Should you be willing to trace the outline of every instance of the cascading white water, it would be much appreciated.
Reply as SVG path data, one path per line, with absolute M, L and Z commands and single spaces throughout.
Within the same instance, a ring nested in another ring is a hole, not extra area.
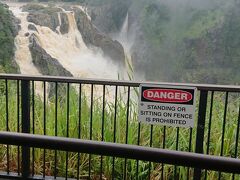
M 12 4 L 11 3 L 10 9 L 16 17 L 20 19 L 21 23 L 21 25 L 20 23 L 21 28 L 18 34 L 15 39 L 15 45 L 16 49 L 15 54 L 15 60 L 19 67 L 22 74 L 41 75 L 41 74 L 38 70 L 34 65 L 32 61 L 32 57 L 28 46 L 29 44 L 29 38 L 27 33 L 31 34 L 31 31 L 28 31 L 28 27 L 29 23 L 27 21 L 27 17 L 28 13 L 26 12 L 21 12 L 21 10 L 18 5 Z M 43 91 L 42 85 L 38 82 L 35 83 L 36 94 L 37 94 L 41 95 Z
M 21 26 L 23 27 L 19 33 L 16 39 L 16 45 L 17 49 L 16 54 L 16 60 L 19 66 L 22 73 L 33 75 L 41 75 L 37 69 L 32 62 L 31 54 L 29 50 L 29 38 L 25 36 L 25 33 L 29 33 L 30 36 L 33 32 L 37 38 L 40 45 L 51 57 L 56 58 L 63 67 L 70 72 L 76 77 L 91 78 L 118 79 L 120 70 L 118 66 L 114 64 L 111 60 L 103 56 L 103 54 L 101 50 L 97 48 L 91 49 L 87 47 L 83 40 L 82 36 L 77 27 L 76 20 L 75 22 L 74 12 L 70 11 L 66 11 L 61 8 L 63 11 L 58 13 L 59 26 L 56 28 L 56 32 L 47 27 L 38 25 L 31 23 L 36 27 L 37 31 L 28 31 L 28 25 L 30 24 L 27 20 L 27 13 L 21 11 L 20 6 L 17 2 L 15 7 L 13 4 L 9 4 L 10 8 L 14 13 L 16 17 L 21 19 Z M 69 31 L 65 34 L 61 34 L 60 29 L 61 23 L 61 13 L 65 13 L 67 16 L 69 24 Z M 123 34 L 127 34 L 127 30 L 128 23 L 123 23 L 125 24 L 122 29 Z M 114 99 L 113 97 L 109 97 L 114 94 L 109 92 L 108 99 Z M 43 92 L 42 87 L 38 87 L 37 90 L 42 93 Z M 18 39 L 24 39 L 24 43 L 20 44 Z M 99 96 L 102 96 L 102 90 L 98 91 L 98 90 L 94 92 L 100 92 Z M 120 76 L 123 77 L 127 75 L 123 72 Z M 125 21 L 128 21 L 128 17 L 126 19 Z M 39 86 L 39 84 L 35 84 Z M 83 9 L 82 7 L 79 8 Z
M 11 9 L 15 16 L 19 18 L 21 22 L 20 27 L 21 25 L 21 28 L 18 34 L 15 39 L 16 50 L 15 53 L 15 59 L 20 68 L 21 73 L 24 74 L 33 74 L 37 75 L 41 74 L 39 72 L 32 62 L 32 59 L 30 51 L 28 46 L 29 44 L 29 38 L 27 33 L 31 33 L 28 30 L 28 25 L 30 24 L 26 21 L 28 13 L 26 12 L 20 12 L 19 9 L 15 8 L 12 7 Z
M 129 17 L 128 12 L 126 16 L 120 32 L 119 37 L 120 38 L 118 38 L 125 47 L 128 46 L 129 42 L 128 44 L 128 35 L 129 21 Z
M 106 78 L 117 79 L 118 75 L 118 67 L 111 62 L 110 60 L 103 56 L 100 50 L 94 51 L 88 48 L 83 41 L 82 36 L 77 27 L 74 16 L 74 13 L 70 11 L 63 11 L 67 14 L 69 25 L 69 32 L 66 34 L 57 33 L 51 30 L 50 28 L 41 26 L 35 25 L 38 31 L 35 33 L 40 43 L 41 47 L 45 49 L 47 53 L 58 60 L 62 66 L 72 73 L 76 77 L 99 78 Z
M 61 34 L 60 30 L 61 24 L 62 26 L 61 17 L 61 13 L 60 12 L 56 13 L 58 14 L 58 17 L 59 25 L 56 29 L 59 34 Z
M 26 18 L 28 13 L 22 12 L 20 8 L 21 4 L 14 3 L 16 4 L 9 3 L 10 8 L 13 12 L 15 16 L 21 20 L 21 24 L 22 28 L 19 34 L 16 38 L 16 45 L 17 49 L 16 54 L 16 60 L 20 68 L 21 73 L 35 75 L 39 75 L 39 72 L 32 62 L 31 55 L 28 47 L 29 45 L 29 39 L 24 35 L 27 33 L 34 33 L 38 39 L 38 41 L 43 49 L 45 49 L 48 54 L 57 59 L 62 66 L 70 72 L 76 77 L 95 78 L 118 79 L 119 68 L 109 59 L 103 56 L 103 54 L 101 50 L 97 48 L 91 49 L 87 47 L 82 38 L 82 36 L 77 27 L 75 20 L 74 13 L 71 11 L 64 11 L 58 13 L 58 18 L 61 26 L 61 20 L 60 13 L 66 13 L 69 23 L 69 32 L 65 34 L 60 34 L 60 26 L 58 26 L 56 30 L 59 33 L 53 32 L 50 28 L 34 24 L 38 32 L 29 31 L 28 28 L 29 23 Z M 24 39 L 24 43 L 20 44 Z M 82 7 L 78 7 L 82 9 Z
M 129 14 L 127 13 L 121 29 L 119 34 L 116 39 L 122 44 L 125 52 L 125 60 L 126 68 L 129 78 L 134 78 L 133 71 L 133 66 L 131 54 L 131 48 L 133 44 L 133 41 L 129 40 Z

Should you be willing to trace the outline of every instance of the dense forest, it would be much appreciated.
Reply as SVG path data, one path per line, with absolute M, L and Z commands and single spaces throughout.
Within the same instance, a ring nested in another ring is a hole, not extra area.
M 239 33 L 240 29 L 240 4 L 239 0 L 232 0 L 226 1 L 220 0 L 205 0 L 201 1 L 195 0 L 183 0 L 179 1 L 173 0 L 166 1 L 162 0 L 96 0 L 63 0 L 63 2 L 78 3 L 88 7 L 93 22 L 102 32 L 112 36 L 121 30 L 122 25 L 127 15 L 129 16 L 128 37 L 128 43 L 131 44 L 131 53 L 136 73 L 144 74 L 145 80 L 158 81 L 188 82 L 201 83 L 234 84 L 239 84 L 240 80 L 240 71 L 237 70 L 240 63 L 240 37 Z M 10 20 L 5 8 L 1 7 L 0 11 L 2 20 L 0 26 L 0 40 L 5 42 L 7 51 L 1 48 L 1 62 L 6 62 L 5 60 L 11 58 L 13 54 L 13 50 L 9 47 L 13 47 L 13 32 Z M 55 0 L 48 3 L 60 1 Z M 4 66 L 7 64 L 0 63 Z

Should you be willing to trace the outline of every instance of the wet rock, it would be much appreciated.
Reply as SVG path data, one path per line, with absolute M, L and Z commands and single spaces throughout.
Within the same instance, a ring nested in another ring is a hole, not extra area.
M 68 33 L 69 29 L 69 24 L 67 15 L 64 13 L 60 13 L 61 22 L 60 29 L 61 34 L 65 34 Z
M 28 26 L 28 30 L 30 30 L 38 32 L 37 28 L 35 28 L 37 27 L 32 24 L 29 24 Z
M 23 34 L 27 37 L 30 35 L 28 31 L 27 33 Z
M 57 26 L 59 26 L 59 23 L 57 14 L 51 14 L 53 15 L 46 14 L 39 12 L 35 12 L 33 13 L 29 13 L 27 17 L 27 19 L 28 21 L 33 23 L 37 25 L 44 26 L 48 27 L 54 31 L 56 31 Z
M 16 18 L 13 14 L 9 9 L 9 6 L 5 4 L 0 2 L 1 9 L 0 22 L 0 32 L 3 32 L 3 37 L 8 39 L 9 40 L 5 43 L 2 43 L 1 45 L 1 49 L 2 47 L 4 48 L 0 50 L 7 52 L 5 55 L 0 57 L 0 65 L 3 69 L 4 72 L 9 73 L 20 73 L 20 70 L 15 60 L 14 62 L 14 52 L 16 48 L 14 43 L 14 39 L 17 35 L 20 29 L 20 20 Z
M 29 46 L 33 61 L 34 64 L 43 75 L 47 75 L 62 76 L 72 76 L 72 74 L 68 71 L 59 63 L 57 59 L 51 57 L 39 44 L 37 37 L 33 34 L 30 37 L 30 44 Z
M 113 60 L 120 63 L 124 63 L 125 57 L 124 50 L 121 44 L 117 41 L 112 40 L 112 39 L 99 31 L 91 22 L 85 12 L 84 12 L 80 9 L 75 7 L 73 10 L 75 14 L 75 17 L 78 29 L 81 33 L 84 41 L 87 45 L 99 47 L 103 51 L 104 55 L 109 57 Z
M 29 13 L 27 17 L 27 20 L 37 25 L 48 27 L 52 30 L 56 32 L 57 32 L 56 28 L 60 26 L 60 32 L 63 34 L 68 33 L 69 25 L 67 17 L 65 13 L 62 13 L 62 9 L 55 7 L 45 7 L 41 5 L 32 4 L 28 4 L 28 5 L 23 6 L 23 11 L 25 11 Z M 60 13 L 61 25 L 59 20 L 58 13 Z
M 45 75 L 58 76 L 74 76 L 60 64 L 57 59 L 51 57 L 39 44 L 37 37 L 33 34 L 29 37 L 30 45 L 29 43 L 29 48 L 32 56 L 33 62 L 33 63 L 37 68 L 41 74 Z M 60 102 L 61 101 L 61 97 L 64 97 L 64 93 L 66 93 L 66 86 L 62 85 L 64 84 L 59 84 L 58 89 L 58 94 L 60 98 Z M 55 83 L 49 83 L 50 85 L 49 90 L 48 88 L 49 94 L 49 98 L 50 98 L 54 97 L 55 93 Z
M 124 50 L 121 44 L 117 41 L 112 40 L 111 38 L 104 34 L 99 31 L 91 22 L 87 15 L 84 11 L 77 7 L 72 7 L 74 8 L 63 6 L 68 11 L 73 11 L 77 25 L 78 30 L 80 31 L 84 41 L 87 46 L 92 47 L 96 47 L 100 48 L 103 52 L 105 56 L 109 57 L 116 62 L 119 62 L 120 64 L 124 64 L 125 57 Z M 38 25 L 49 27 L 49 28 L 58 33 L 57 27 L 61 26 L 60 27 L 60 33 L 63 34 L 68 33 L 69 29 L 69 23 L 67 15 L 61 8 L 51 7 L 46 7 L 39 5 L 27 5 L 22 9 L 28 12 L 27 20 Z M 60 15 L 60 21 L 59 18 L 59 13 Z

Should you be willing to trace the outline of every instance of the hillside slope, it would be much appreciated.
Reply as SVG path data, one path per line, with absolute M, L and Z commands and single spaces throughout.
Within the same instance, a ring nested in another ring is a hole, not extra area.
M 8 6 L 4 5 L 0 3 L 0 71 L 3 72 L 11 73 L 15 73 L 19 72 L 19 69 L 15 61 L 14 60 L 14 52 L 15 48 L 14 43 L 14 39 L 16 36 L 18 32 L 18 28 L 19 21 L 15 18 L 13 17 L 12 13 L 8 10 Z

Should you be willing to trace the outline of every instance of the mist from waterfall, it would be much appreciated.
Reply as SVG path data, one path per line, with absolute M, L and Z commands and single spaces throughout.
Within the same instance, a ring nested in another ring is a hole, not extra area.
M 135 32 L 135 28 L 136 28 L 134 24 L 130 24 L 129 19 L 129 14 L 127 11 L 124 21 L 120 30 L 119 34 L 115 35 L 115 39 L 117 40 L 123 45 L 125 53 L 125 61 L 128 77 L 133 80 L 145 80 L 144 73 L 140 73 L 135 69 L 133 64 L 134 64 L 132 56 L 132 48 L 134 44 L 136 35 Z

